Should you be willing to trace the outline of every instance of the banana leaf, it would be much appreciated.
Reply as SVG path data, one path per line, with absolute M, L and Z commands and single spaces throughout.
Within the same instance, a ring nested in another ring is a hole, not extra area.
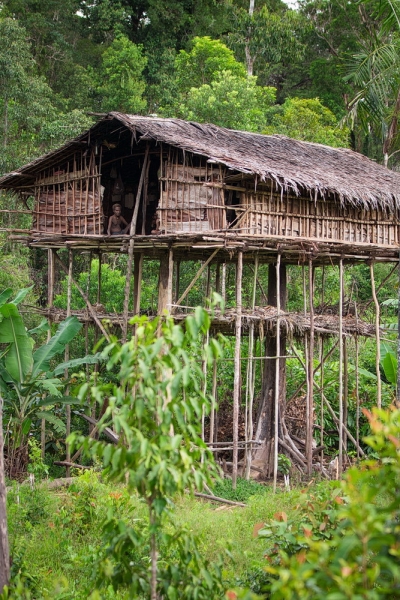
M 40 324 L 36 327 L 28 331 L 28 332 L 30 335 L 47 331 L 50 329 L 49 323 L 48 323 L 47 319 L 43 319 Z
M 10 376 L 17 382 L 22 383 L 31 369 L 33 364 L 32 349 L 32 342 L 28 335 L 17 307 L 12 303 L 7 303 L 0 307 L 0 313 L 4 317 L 0 325 L 0 343 L 9 343 L 10 346 L 5 358 L 5 366 Z
M 50 375 L 56 376 L 62 375 L 66 369 L 74 369 L 82 365 L 98 364 L 101 358 L 101 353 L 97 353 L 94 355 L 88 355 L 84 357 L 76 359 L 71 360 L 60 364 L 52 371 Z
M 0 306 L 1 306 L 7 302 L 11 296 L 12 296 L 13 292 L 11 288 L 7 288 L 7 289 L 3 291 L 0 295 Z
M 20 290 L 12 301 L 13 304 L 17 305 L 23 301 L 27 295 L 33 288 L 33 286 L 28 287 L 30 288 L 25 288 Z
M 53 425 L 58 433 L 63 434 L 67 433 L 66 432 L 66 427 L 62 420 L 57 417 L 52 413 L 44 411 L 38 411 L 35 415 L 35 417 L 40 419 L 44 419 Z
M 395 354 L 392 352 L 387 352 L 384 358 L 381 362 L 386 378 L 392 385 L 397 385 L 397 360 Z
M 56 334 L 50 339 L 48 343 L 36 350 L 33 355 L 34 364 L 32 372 L 32 377 L 36 377 L 39 373 L 50 371 L 50 361 L 55 355 L 64 351 L 66 345 L 72 340 L 82 327 L 82 325 L 74 315 L 64 320 L 58 327 Z

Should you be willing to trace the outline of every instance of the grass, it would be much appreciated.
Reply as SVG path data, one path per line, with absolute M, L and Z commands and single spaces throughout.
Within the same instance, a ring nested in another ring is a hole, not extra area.
M 134 519 L 147 519 L 146 507 L 136 498 L 128 495 L 124 487 L 115 488 L 102 483 L 94 473 L 86 472 L 67 490 L 52 492 L 42 488 L 31 491 L 27 485 L 8 494 L 8 511 L 11 546 L 14 560 L 13 573 L 19 572 L 26 578 L 31 589 L 33 598 L 78 599 L 88 597 L 88 585 L 96 558 L 102 545 L 102 535 L 101 522 L 110 510 L 129 523 Z M 247 502 L 247 507 L 235 507 L 207 502 L 188 496 L 177 498 L 173 513 L 175 522 L 187 528 L 197 536 L 200 550 L 207 559 L 215 560 L 229 548 L 233 559 L 225 559 L 225 577 L 232 586 L 238 579 L 249 581 L 248 574 L 262 567 L 265 543 L 252 536 L 256 523 L 268 522 L 278 510 L 289 512 L 296 503 L 299 495 L 298 491 L 272 493 L 270 488 L 251 482 L 239 480 L 236 492 L 232 492 L 230 481 L 216 485 L 213 493 Z M 111 591 L 102 598 L 125 598 Z

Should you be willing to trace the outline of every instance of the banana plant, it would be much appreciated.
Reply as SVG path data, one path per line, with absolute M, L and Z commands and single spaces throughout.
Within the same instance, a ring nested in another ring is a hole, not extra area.
M 78 402 L 76 398 L 65 396 L 63 392 L 68 382 L 64 377 L 65 369 L 72 369 L 84 364 L 96 364 L 101 354 L 91 355 L 61 363 L 51 368 L 51 362 L 55 357 L 63 352 L 66 346 L 78 333 L 82 326 L 76 317 L 69 317 L 59 324 L 56 332 L 47 343 L 36 349 L 33 335 L 50 328 L 45 320 L 40 326 L 29 332 L 25 327 L 18 306 L 30 290 L 29 288 L 20 291 L 14 299 L 10 300 L 13 294 L 10 288 L 0 294 L 0 392 L 4 400 L 4 405 L 8 420 L 5 433 L 5 443 L 7 459 L 7 471 L 9 476 L 19 476 L 25 469 L 27 457 L 27 439 L 35 420 L 44 419 L 52 424 L 59 433 L 65 433 L 65 424 L 50 409 L 57 404 L 70 404 Z

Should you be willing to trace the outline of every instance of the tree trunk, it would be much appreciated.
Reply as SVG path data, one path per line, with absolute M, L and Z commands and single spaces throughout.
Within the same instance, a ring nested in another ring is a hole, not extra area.
M 270 443 L 274 436 L 275 415 L 274 415 L 276 364 L 272 357 L 281 356 L 285 356 L 286 350 L 286 332 L 283 330 L 280 337 L 280 347 L 277 348 L 275 336 L 270 333 L 266 335 L 265 350 L 266 359 L 264 362 L 264 368 L 263 383 L 256 424 L 256 440 L 263 442 L 255 452 L 254 460 L 261 461 L 264 465 L 267 474 L 271 474 L 272 464 L 271 460 Z M 277 288 L 276 265 L 269 265 L 268 288 L 268 304 L 272 306 L 277 306 L 277 297 L 276 292 Z M 286 392 L 286 358 L 280 358 L 279 376 L 280 380 L 279 389 L 279 403 L 281 414 Z M 282 265 L 280 271 L 280 304 L 281 310 L 285 310 L 286 306 L 287 287 L 286 276 L 286 266 Z
M 2 419 L 3 403 L 3 398 L 0 397 L 0 593 L 2 592 L 4 587 L 8 586 L 10 577 L 10 564 L 8 538 L 6 507 L 6 491 L 4 465 L 4 448 L 3 425 Z

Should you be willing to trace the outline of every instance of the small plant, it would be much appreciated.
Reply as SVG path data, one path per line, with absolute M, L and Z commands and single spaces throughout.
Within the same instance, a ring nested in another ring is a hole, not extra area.
M 35 438 L 30 438 L 28 441 L 29 454 L 28 452 L 29 460 L 27 472 L 33 474 L 36 480 L 40 480 L 48 476 L 49 470 L 49 466 L 43 462 L 41 450 Z
M 361 598 L 367 600 L 400 598 L 399 535 L 400 498 L 398 492 L 400 476 L 400 410 L 386 411 L 376 409 L 372 413 L 364 412 L 370 423 L 372 434 L 364 440 L 379 456 L 379 460 L 369 460 L 349 470 L 341 487 L 334 490 L 331 500 L 317 496 L 311 503 L 306 499 L 306 514 L 302 508 L 298 520 L 288 519 L 284 513 L 259 534 L 270 539 L 275 544 L 268 554 L 266 570 L 272 577 L 268 590 L 274 600 L 341 598 Z
M 268 494 L 271 489 L 255 481 L 242 478 L 237 478 L 237 486 L 235 490 L 232 489 L 232 483 L 230 479 L 225 479 L 221 481 L 217 481 L 212 488 L 215 495 L 225 499 L 240 502 L 246 502 L 251 496 L 259 496 Z

